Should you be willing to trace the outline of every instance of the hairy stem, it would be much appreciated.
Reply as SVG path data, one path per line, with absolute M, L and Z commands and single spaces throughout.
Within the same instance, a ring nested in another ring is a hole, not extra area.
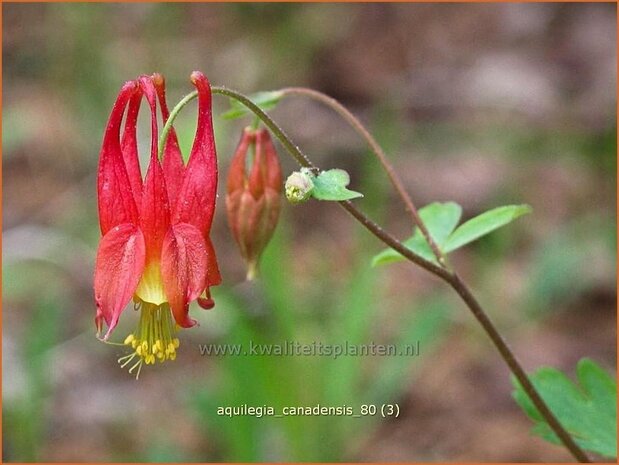
M 317 101 L 329 107 L 339 114 L 367 143 L 387 174 L 393 186 L 405 205 L 411 216 L 414 224 L 417 226 L 429 245 L 435 256 L 440 264 L 446 267 L 447 263 L 446 258 L 433 239 L 419 215 L 418 211 L 391 163 L 378 143 L 357 117 L 353 114 L 337 100 L 321 92 L 312 89 L 299 87 L 282 88 L 280 91 L 284 96 L 289 95 L 293 95 L 304 96 Z
M 578 446 L 570 435 L 563 427 L 542 398 L 517 359 L 501 335 L 468 287 L 455 271 L 451 271 L 419 256 L 405 246 L 401 242 L 370 219 L 349 201 L 343 201 L 339 204 L 346 210 L 362 225 L 380 240 L 398 252 L 410 261 L 418 265 L 442 279 L 454 289 L 462 299 L 478 321 L 493 343 L 510 370 L 520 383 L 535 406 L 553 431 L 564 445 L 579 462 L 591 462 L 584 451 Z M 263 121 L 263 122 L 279 140 L 292 157 L 303 167 L 318 169 L 301 150 L 292 141 L 273 119 L 269 116 L 245 95 L 223 87 L 212 87 L 213 94 L 220 94 L 237 100 Z M 193 92 L 182 99 L 172 111 L 159 139 L 159 153 L 163 150 L 169 130 L 178 112 L 191 100 L 196 97 L 197 93 Z M 423 225 L 423 221 L 419 218 L 419 224 Z

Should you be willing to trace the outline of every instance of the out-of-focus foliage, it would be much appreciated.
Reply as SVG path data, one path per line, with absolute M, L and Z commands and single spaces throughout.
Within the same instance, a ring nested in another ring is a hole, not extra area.
M 279 91 L 262 91 L 249 96 L 250 100 L 254 103 L 261 109 L 266 112 L 266 111 L 274 109 L 283 96 L 283 93 Z M 247 108 L 238 101 L 234 99 L 230 99 L 230 109 L 221 115 L 223 119 L 234 119 L 250 115 L 251 117 L 252 113 Z
M 508 374 L 474 320 L 440 282 L 406 263 L 369 270 L 369 259 L 384 248 L 333 203 L 313 201 L 283 209 L 275 239 L 266 252 L 262 277 L 254 284 L 243 283 L 244 266 L 227 228 L 220 202 L 212 233 L 225 283 L 212 291 L 217 306 L 211 311 L 190 310 L 201 326 L 182 333 L 177 362 L 143 370 L 138 383 L 115 363 L 123 350 L 95 340 L 92 271 L 99 236 L 95 191 L 97 159 L 105 123 L 116 94 L 124 81 L 156 70 L 166 76 L 170 107 L 191 90 L 190 71 L 201 69 L 215 85 L 224 85 L 247 94 L 291 86 L 311 86 L 340 100 L 363 120 L 387 153 L 418 206 L 454 199 L 467 219 L 499 205 L 529 203 L 536 214 L 469 245 L 451 257 L 528 369 L 547 364 L 567 369 L 588 355 L 606 367 L 615 366 L 616 12 L 611 4 L 136 4 L 3 4 L 3 461 L 204 461 L 223 460 L 566 461 L 570 457 L 560 448 L 529 436 L 530 422 L 510 399 Z M 398 237 L 410 236 L 410 219 L 366 145 L 333 113 L 308 100 L 290 97 L 268 111 L 322 169 L 340 168 L 349 172 L 354 189 L 365 194 L 355 203 Z M 422 341 L 419 357 L 266 357 L 200 356 L 199 344 L 249 342 L 272 343 L 286 340 L 361 343 Z M 340 417 L 220 418 L 213 409 L 230 404 L 292 405 L 382 403 L 396 401 L 402 409 L 398 420 Z M 215 127 L 221 174 L 225 174 L 240 130 L 252 120 L 219 118 L 230 108 L 228 100 L 215 95 Z M 195 128 L 195 104 L 180 113 L 176 126 L 183 154 L 188 155 Z M 139 148 L 146 162 L 148 117 L 140 118 Z M 118 329 L 120 335 L 134 326 L 135 314 L 126 311 Z M 284 176 L 298 168 L 290 159 L 282 158 Z

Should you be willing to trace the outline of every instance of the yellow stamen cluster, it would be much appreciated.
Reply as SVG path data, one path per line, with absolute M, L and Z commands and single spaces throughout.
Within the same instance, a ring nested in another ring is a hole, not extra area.
M 136 304 L 135 308 L 141 311 L 140 320 L 136 331 L 128 335 L 123 344 L 129 346 L 135 351 L 117 360 L 123 368 L 137 357 L 139 358 L 129 370 L 130 374 L 137 368 L 136 377 L 138 377 L 143 364 L 154 364 L 157 360 L 162 363 L 167 360 L 176 360 L 176 350 L 180 344 L 179 339 L 175 337 L 177 329 L 168 304 L 157 305 L 147 302 L 141 301 Z

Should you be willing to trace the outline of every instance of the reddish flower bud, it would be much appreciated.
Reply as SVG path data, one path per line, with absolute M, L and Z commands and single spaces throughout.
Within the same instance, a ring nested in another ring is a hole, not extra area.
M 264 129 L 245 128 L 238 146 L 232 160 L 228 177 L 226 203 L 229 224 L 233 235 L 248 266 L 247 279 L 255 277 L 259 257 L 272 236 L 278 220 L 280 208 L 280 196 L 282 188 L 282 176 L 278 157 L 268 131 Z

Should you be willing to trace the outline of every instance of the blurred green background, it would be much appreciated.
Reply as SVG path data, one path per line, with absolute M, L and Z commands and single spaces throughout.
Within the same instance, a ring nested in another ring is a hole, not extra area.
M 209 312 L 191 308 L 201 326 L 182 333 L 178 361 L 144 369 L 138 382 L 115 362 L 124 350 L 99 343 L 94 337 L 93 264 L 99 238 L 95 183 L 98 152 L 108 113 L 121 83 L 142 73 L 162 72 L 167 78 L 170 106 L 190 90 L 189 73 L 198 68 L 214 83 L 247 92 L 308 85 L 336 97 L 366 122 L 390 156 L 419 207 L 434 200 L 454 200 L 463 206 L 465 219 L 497 205 L 529 202 L 535 213 L 453 255 L 455 262 L 529 371 L 548 364 L 572 373 L 577 360 L 588 355 L 609 369 L 616 365 L 616 113 L 616 7 L 609 4 L 69 4 L 3 4 L 3 461 L 531 461 L 567 461 L 568 453 L 529 434 L 530 422 L 512 400 L 508 371 L 464 306 L 440 282 L 406 263 L 371 269 L 370 258 L 384 247 L 335 205 L 315 201 L 296 207 L 285 205 L 277 232 L 264 257 L 260 281 L 243 283 L 244 266 L 226 226 L 222 188 L 213 233 L 225 284 L 212 290 L 217 306 Z M 366 194 L 357 204 L 402 239 L 411 235 L 407 215 L 366 146 L 332 112 L 311 102 L 291 98 L 271 113 L 321 168 L 340 167 L 351 172 L 352 188 Z M 420 357 L 201 357 L 197 344 L 298 341 L 409 343 L 420 340 Z M 230 418 L 216 416 L 216 406 L 249 405 L 295 406 L 380 404 L 398 401 L 403 414 L 397 419 L 336 417 Z M 245 122 L 220 119 L 228 103 L 216 96 L 215 125 L 222 177 Z M 183 111 L 177 126 L 185 151 L 193 140 L 195 105 Z M 126 312 L 114 337 L 119 341 L 134 327 L 135 314 Z M 143 154 L 149 145 L 148 130 L 139 135 Z M 282 152 L 285 174 L 296 167 Z

